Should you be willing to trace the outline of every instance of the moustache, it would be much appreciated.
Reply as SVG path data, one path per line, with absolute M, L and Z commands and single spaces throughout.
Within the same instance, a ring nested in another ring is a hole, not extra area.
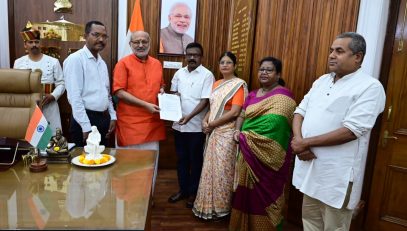
M 196 60 L 192 59 L 188 60 L 188 63 L 196 63 Z

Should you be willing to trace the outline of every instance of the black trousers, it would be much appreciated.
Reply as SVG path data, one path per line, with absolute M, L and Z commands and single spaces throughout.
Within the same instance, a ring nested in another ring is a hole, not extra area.
M 189 195 L 196 195 L 198 187 L 202 168 L 203 160 L 203 155 L 205 140 L 205 134 L 201 132 L 181 132 L 174 130 L 175 145 L 177 157 L 178 157 L 177 164 L 177 169 L 178 181 L 180 189 L 184 194 Z
M 107 141 L 105 137 L 109 129 L 110 123 L 110 116 L 108 112 L 109 111 L 100 112 L 88 110 L 86 110 L 86 113 L 89 119 L 92 126 L 97 126 L 98 130 L 101 135 L 101 145 L 105 145 L 106 146 L 108 142 Z M 87 144 L 83 142 L 83 132 L 81 127 L 71 115 L 70 128 L 70 142 L 74 142 L 77 147 L 82 147 Z

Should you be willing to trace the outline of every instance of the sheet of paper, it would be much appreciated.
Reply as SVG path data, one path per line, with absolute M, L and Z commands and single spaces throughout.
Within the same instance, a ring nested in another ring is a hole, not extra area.
M 160 110 L 160 119 L 164 120 L 175 121 L 179 121 L 182 117 L 181 103 L 180 98 L 178 95 L 173 94 L 169 94 L 163 93 L 165 94 L 158 94 L 158 98 Z

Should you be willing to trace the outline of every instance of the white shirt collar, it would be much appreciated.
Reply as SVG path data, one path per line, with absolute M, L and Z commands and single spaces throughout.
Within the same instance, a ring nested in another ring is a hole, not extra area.
M 93 55 L 91 51 L 90 51 L 86 45 L 85 43 L 83 50 L 84 48 L 85 55 L 86 53 L 87 58 L 92 59 L 92 58 L 96 60 L 97 61 L 98 59 L 99 61 L 101 57 L 99 53 L 98 54 L 97 60 Z
M 358 73 L 361 72 L 361 68 L 360 68 L 354 72 L 350 73 L 351 74 L 346 75 L 336 81 L 345 81 L 353 76 Z M 330 75 L 330 76 L 332 79 L 333 82 L 336 75 L 336 73 L 335 72 L 331 72 Z
M 202 65 L 203 64 L 199 65 L 196 69 L 191 72 L 191 73 L 196 71 L 196 72 L 200 73 L 201 71 Z M 188 69 L 188 66 L 186 66 L 181 69 L 185 70 L 183 71 L 186 72 L 190 73 Z

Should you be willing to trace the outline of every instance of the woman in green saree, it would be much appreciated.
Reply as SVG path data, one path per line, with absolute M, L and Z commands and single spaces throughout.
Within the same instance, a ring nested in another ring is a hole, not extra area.
M 272 57 L 266 57 L 261 60 L 258 75 L 261 88 L 250 92 L 244 103 L 241 115 L 237 120 L 234 138 L 239 144 L 240 151 L 237 158 L 235 181 L 235 192 L 232 204 L 232 212 L 229 229 L 234 231 L 281 230 L 282 222 L 282 210 L 285 202 L 284 195 L 284 188 L 288 179 L 291 160 L 291 154 L 289 150 L 289 142 L 291 135 L 291 123 L 296 105 L 291 91 L 284 87 L 284 82 L 280 77 L 282 66 L 281 61 Z

